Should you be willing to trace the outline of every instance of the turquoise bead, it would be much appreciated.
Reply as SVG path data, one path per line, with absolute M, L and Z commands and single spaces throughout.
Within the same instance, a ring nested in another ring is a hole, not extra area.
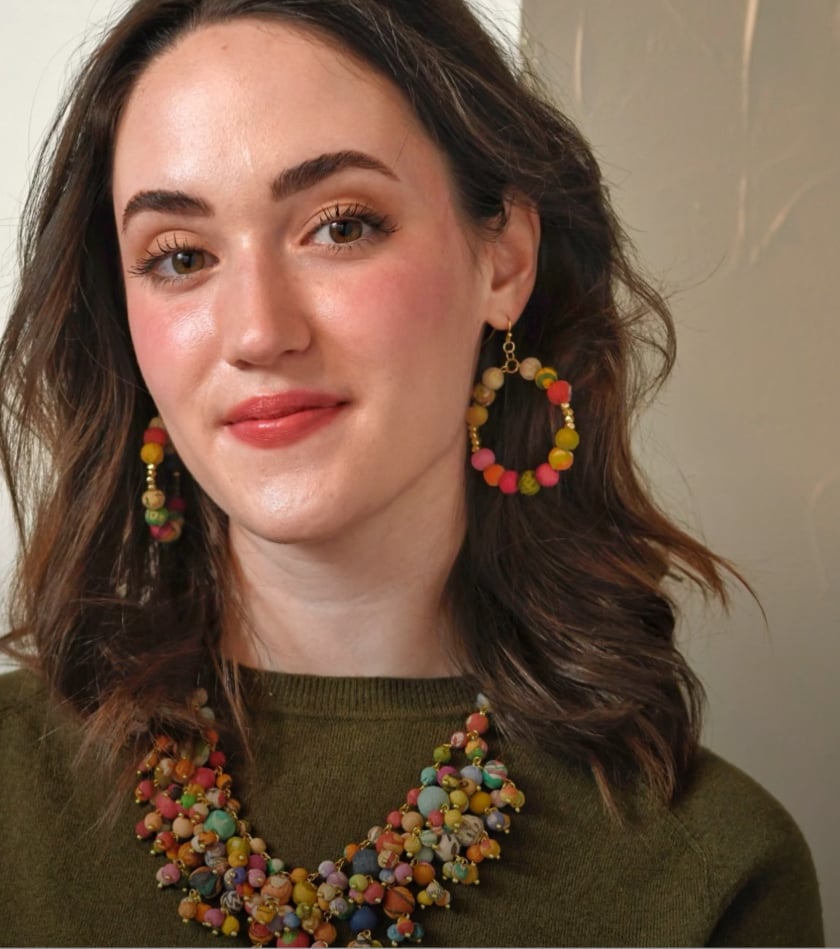
M 232 815 L 223 810 L 213 810 L 204 821 L 205 829 L 216 833 L 221 840 L 226 840 L 233 835 L 236 829 L 236 822 Z
M 437 784 L 438 772 L 436 768 L 432 766 L 428 766 L 421 771 L 420 778 L 420 783 L 425 787 Z
M 429 786 L 422 789 L 419 794 L 417 804 L 417 808 L 424 817 L 428 817 L 431 812 L 436 810 L 440 810 L 449 803 L 448 793 L 444 789 L 437 786 Z

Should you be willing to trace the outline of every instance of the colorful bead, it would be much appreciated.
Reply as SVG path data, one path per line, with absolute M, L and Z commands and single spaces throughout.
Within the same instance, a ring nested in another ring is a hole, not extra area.
M 533 381 L 537 373 L 541 368 L 541 364 L 540 360 L 534 357 L 527 357 L 519 363 L 519 372 L 522 378 L 527 381 Z
M 567 381 L 558 379 L 549 385 L 546 392 L 549 401 L 556 405 L 560 405 L 569 404 L 571 397 L 571 386 Z
M 473 401 L 479 405 L 487 407 L 492 404 L 495 399 L 496 395 L 495 391 L 482 383 L 477 383 L 474 388 L 472 394 Z
M 551 487 L 556 486 L 560 478 L 559 472 L 555 470 L 547 462 L 538 466 L 535 471 L 535 478 L 542 487 Z
M 580 441 L 579 433 L 574 429 L 565 427 L 558 430 L 555 436 L 555 447 L 571 451 L 575 450 L 578 446 Z
M 474 404 L 468 408 L 466 415 L 466 420 L 468 425 L 478 427 L 484 425 L 488 419 L 488 409 L 480 405 Z
M 504 494 L 513 494 L 517 492 L 519 480 L 519 474 L 515 471 L 506 470 L 500 477 L 498 481 L 499 490 Z
M 548 461 L 549 465 L 555 470 L 560 471 L 568 469 L 573 463 L 574 457 L 572 453 L 564 449 L 554 448 L 549 452 Z
M 492 367 L 485 370 L 482 375 L 482 382 L 488 389 L 496 391 L 500 389 L 504 384 L 505 378 L 504 372 L 500 368 Z
M 505 472 L 503 466 L 497 463 L 494 463 L 485 468 L 482 473 L 486 483 L 491 486 L 498 486 L 501 479 Z
M 534 375 L 534 381 L 539 388 L 544 389 L 548 389 L 550 385 L 558 379 L 558 374 L 552 367 L 543 367 Z
M 540 484 L 536 479 L 534 471 L 528 470 L 521 475 L 518 482 L 518 491 L 522 494 L 528 496 L 532 496 L 536 494 L 540 491 Z
M 479 471 L 483 471 L 495 463 L 495 456 L 491 449 L 486 448 L 482 448 L 472 454 L 470 459 L 472 467 Z

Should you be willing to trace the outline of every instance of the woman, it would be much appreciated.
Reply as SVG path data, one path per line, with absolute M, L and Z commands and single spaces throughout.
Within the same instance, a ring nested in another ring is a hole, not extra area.
M 139 0 L 90 59 L 42 162 L 29 205 L 21 286 L 3 345 L 3 455 L 24 541 L 7 648 L 31 667 L 4 680 L 2 734 L 7 773 L 2 859 L 7 939 L 20 944 L 206 944 L 216 931 L 264 946 L 426 942 L 433 945 L 814 944 L 822 940 L 818 891 L 807 847 L 787 813 L 746 776 L 698 747 L 700 687 L 674 645 L 675 608 L 667 582 L 682 575 L 724 601 L 727 564 L 676 528 L 653 505 L 629 455 L 630 413 L 673 362 L 673 333 L 665 304 L 633 269 L 591 153 L 576 129 L 515 76 L 464 5 L 449 0 Z M 658 373 L 645 370 L 644 346 L 662 358 Z

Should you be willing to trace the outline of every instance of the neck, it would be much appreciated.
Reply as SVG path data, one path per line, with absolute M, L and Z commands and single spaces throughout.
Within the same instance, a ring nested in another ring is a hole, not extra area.
M 247 666 L 278 671 L 319 675 L 419 677 L 445 676 L 457 673 L 445 646 L 450 633 L 442 605 L 442 594 L 464 533 L 463 493 L 453 490 L 448 504 L 442 504 L 439 493 L 432 504 L 404 494 L 379 514 L 332 537 L 308 542 L 276 543 L 231 525 L 231 550 L 240 580 L 245 614 L 245 626 L 229 633 L 224 644 L 227 656 Z

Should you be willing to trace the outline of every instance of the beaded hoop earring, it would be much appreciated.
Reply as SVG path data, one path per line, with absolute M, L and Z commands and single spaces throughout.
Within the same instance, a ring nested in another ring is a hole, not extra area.
M 559 379 L 555 369 L 543 366 L 539 360 L 533 357 L 517 360 L 510 322 L 503 347 L 504 360 L 501 366 L 487 368 L 472 393 L 473 402 L 466 412 L 472 467 L 483 474 L 485 482 L 505 494 L 535 495 L 544 487 L 553 487 L 559 482 L 560 472 L 571 467 L 580 440 L 571 406 L 571 385 L 565 380 Z M 533 381 L 539 389 L 544 390 L 550 403 L 561 408 L 565 424 L 555 432 L 554 447 L 549 451 L 546 462 L 521 473 L 506 469 L 498 463 L 492 450 L 481 445 L 478 430 L 488 421 L 488 410 L 505 381 L 505 376 L 517 373 L 526 381 Z
M 149 527 L 152 538 L 159 543 L 171 543 L 179 538 L 183 530 L 185 503 L 180 493 L 180 471 L 177 467 L 177 458 L 161 418 L 155 415 L 144 432 L 140 456 L 146 468 L 146 488 L 142 496 L 142 502 L 145 509 L 145 522 Z M 166 465 L 170 470 L 172 482 L 172 493 L 169 499 L 157 483 L 157 473 L 159 465 Z

